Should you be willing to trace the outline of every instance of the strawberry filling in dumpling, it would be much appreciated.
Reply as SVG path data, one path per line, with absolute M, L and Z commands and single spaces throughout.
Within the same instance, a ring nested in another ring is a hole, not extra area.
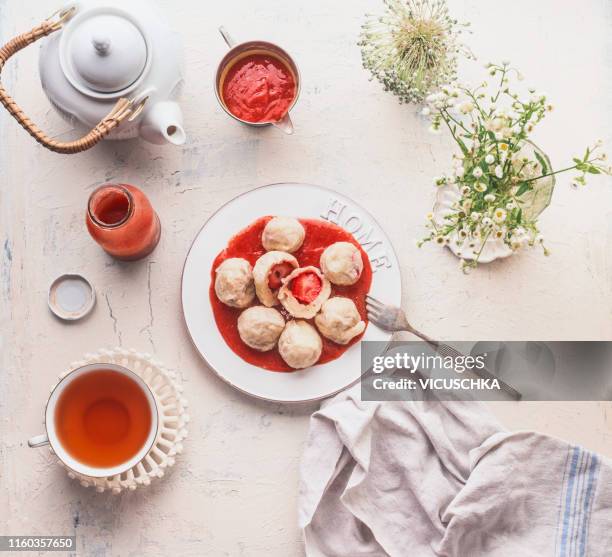
M 293 271 L 295 267 L 291 263 L 287 262 L 282 262 L 273 266 L 270 270 L 268 277 L 268 287 L 273 291 L 279 290 L 282 285 L 282 280 L 287 276 Z
M 278 293 L 284 283 L 284 281 L 298 266 L 298 261 L 294 256 L 286 252 L 274 251 L 269 251 L 257 259 L 253 268 L 253 276 L 256 294 L 263 305 L 270 307 L 278 304 Z
M 296 299 L 303 304 L 309 304 L 313 302 L 321 292 L 322 286 L 322 281 L 316 273 L 312 272 L 304 272 L 291 281 L 290 289 Z
M 328 299 L 331 293 L 331 284 L 318 268 L 311 266 L 294 269 L 292 273 L 283 280 L 283 285 L 278 293 L 278 299 L 283 306 L 293 317 L 307 319 L 313 318 L 320 309 L 322 304 Z

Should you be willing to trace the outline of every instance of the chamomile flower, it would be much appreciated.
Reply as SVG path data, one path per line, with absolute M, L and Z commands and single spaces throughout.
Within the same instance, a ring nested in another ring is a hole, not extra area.
M 479 192 L 484 192 L 487 190 L 487 186 L 485 183 L 481 182 L 477 182 L 474 186 L 474 189 Z
M 495 201 L 496 196 L 494 194 L 490 193 L 489 193 L 484 196 L 484 200 L 489 203 Z
M 494 233 L 494 238 L 497 239 L 503 239 L 505 235 L 505 233 L 504 231 L 500 229 L 496 229 Z
M 487 154 L 485 158 L 485 162 L 488 164 L 492 164 L 495 162 L 495 158 L 494 155 L 490 154 Z
M 483 173 L 483 172 L 482 168 L 478 167 L 477 167 L 472 171 L 472 175 L 476 178 L 478 178 L 482 177 Z
M 504 175 L 502 166 L 501 165 L 497 165 L 494 170 L 495 175 L 498 179 L 502 179 Z
M 504 222 L 505 221 L 507 217 L 507 213 L 505 209 L 501 208 L 496 208 L 493 214 L 493 218 L 495 222 L 500 223 Z

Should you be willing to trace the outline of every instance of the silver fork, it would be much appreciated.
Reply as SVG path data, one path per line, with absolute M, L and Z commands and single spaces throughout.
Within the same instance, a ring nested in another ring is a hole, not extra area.
M 429 337 L 411 326 L 404 312 L 401 308 L 384 304 L 372 296 L 366 295 L 366 307 L 369 321 L 385 331 L 394 332 L 404 331 L 409 332 L 420 338 L 428 344 L 438 353 L 443 356 L 448 356 L 453 358 L 464 357 L 459 351 L 452 347 Z M 503 391 L 515 400 L 522 399 L 521 393 L 485 369 L 472 369 L 471 371 L 482 378 L 491 379 L 497 379 Z

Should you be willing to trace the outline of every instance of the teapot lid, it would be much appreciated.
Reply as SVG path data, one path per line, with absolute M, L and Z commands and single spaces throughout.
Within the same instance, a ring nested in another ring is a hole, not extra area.
M 115 8 L 98 8 L 84 11 L 76 15 L 63 31 L 60 46 L 60 61 L 62 69 L 72 85 L 85 94 L 108 94 L 121 92 L 133 85 L 144 72 L 147 65 L 149 50 L 145 35 L 129 14 Z

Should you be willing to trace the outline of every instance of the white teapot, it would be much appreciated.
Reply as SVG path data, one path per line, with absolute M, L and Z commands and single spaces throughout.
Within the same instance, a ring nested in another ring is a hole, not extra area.
M 28 118 L 0 84 L 0 102 L 39 143 L 56 152 L 75 153 L 88 149 L 103 139 L 125 139 L 140 136 L 151 143 L 162 144 L 168 142 L 179 146 L 186 140 L 180 108 L 175 100 L 182 83 L 182 46 L 180 37 L 155 16 L 146 2 L 135 0 L 128 2 L 115 0 L 91 1 L 77 3 L 61 10 L 32 30 L 17 37 L 0 49 L 0 70 L 12 55 L 41 38 L 46 37 L 41 49 L 39 67 L 42 86 L 54 107 L 70 121 L 93 129 L 84 138 L 69 142 L 60 142 L 46 135 Z

